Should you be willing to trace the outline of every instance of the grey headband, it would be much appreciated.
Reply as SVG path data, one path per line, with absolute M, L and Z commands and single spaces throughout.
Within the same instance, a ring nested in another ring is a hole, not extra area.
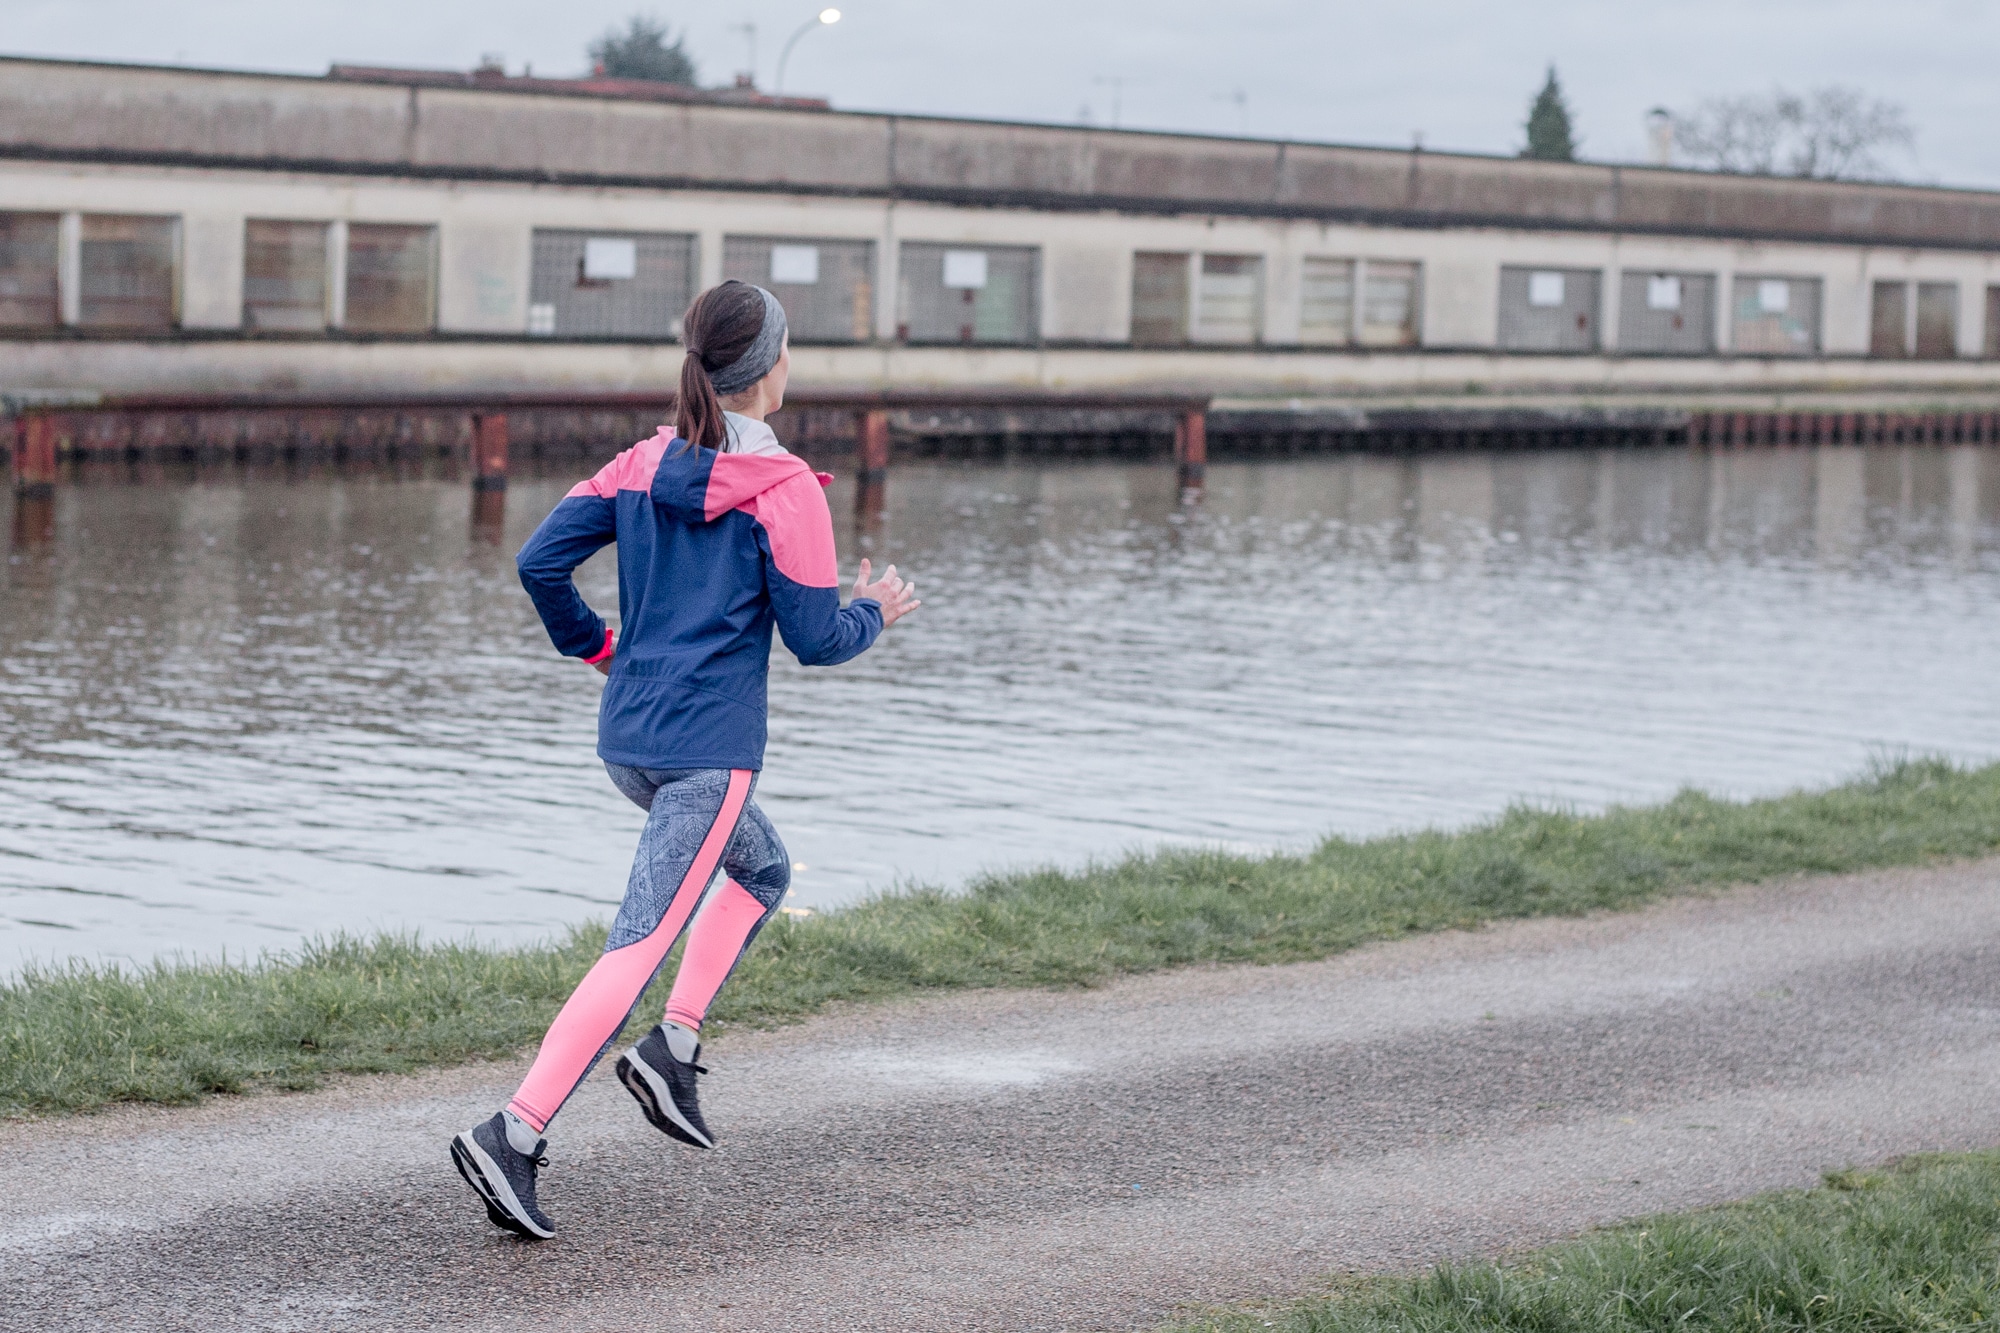
M 711 381 L 718 397 L 727 397 L 744 391 L 766 376 L 776 365 L 782 350 L 787 330 L 786 316 L 777 299 L 768 290 L 747 283 L 759 294 L 764 304 L 764 318 L 759 332 L 751 344 L 737 360 L 721 370 L 710 372 Z

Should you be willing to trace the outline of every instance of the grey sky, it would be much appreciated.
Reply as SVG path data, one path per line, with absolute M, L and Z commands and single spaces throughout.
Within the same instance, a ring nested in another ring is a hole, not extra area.
M 1688 106 L 1705 96 L 1842 82 L 1905 104 L 1918 131 L 1917 157 L 1899 166 L 1917 180 L 2000 187 L 1991 61 L 2000 44 L 2000 0 L 1657 0 L 1653 3 L 1553 0 L 1514 6 L 1459 0 L 1340 6 L 1287 0 L 1101 0 L 1016 0 L 988 5 L 915 0 L 838 0 L 846 14 L 839 26 L 810 33 L 797 47 L 786 80 L 792 91 L 826 93 L 841 107 L 1075 122 L 1084 106 L 1100 125 L 1110 121 L 1114 79 L 1122 79 L 1122 124 L 1404 146 L 1420 130 L 1428 147 L 1507 152 L 1519 147 L 1527 101 L 1552 60 L 1569 92 L 1587 157 L 1640 161 L 1646 108 Z M 246 0 L 8 0 L 5 52 L 319 72 L 331 61 L 469 67 L 485 51 L 545 74 L 580 73 L 588 40 L 638 8 L 686 29 L 706 81 L 723 81 L 747 63 L 747 41 L 732 25 L 756 22 L 759 82 L 768 88 L 782 40 L 826 0 L 714 0 L 702 5 L 641 0 L 294 0 L 282 6 Z

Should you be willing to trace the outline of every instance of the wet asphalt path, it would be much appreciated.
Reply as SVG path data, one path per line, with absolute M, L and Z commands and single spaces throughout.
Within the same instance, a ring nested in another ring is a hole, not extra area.
M 702 1155 L 648 1129 L 604 1069 L 559 1120 L 542 1197 L 561 1234 L 538 1246 L 495 1233 L 445 1158 L 445 1139 L 504 1099 L 521 1067 L 495 1064 L 416 1078 L 356 1080 L 322 1093 L 224 1100 L 189 1110 L 130 1109 L 70 1122 L 0 1126 L 11 1207 L 0 1223 L 0 1328 L 984 1330 L 1142 1329 L 1190 1303 L 1293 1291 L 1332 1269 L 1375 1269 L 1535 1243 L 1625 1216 L 1721 1200 L 1918 1150 L 2000 1144 L 2000 862 L 1777 885 L 1587 921 L 1530 922 L 1373 948 L 1320 964 L 1170 973 L 1085 993 L 968 995 L 846 1012 L 779 1032 L 728 1036 L 716 1045 L 704 1099 L 723 1143 Z

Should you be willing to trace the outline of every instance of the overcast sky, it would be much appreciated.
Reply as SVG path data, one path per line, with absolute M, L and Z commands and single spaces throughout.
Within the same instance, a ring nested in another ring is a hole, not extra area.
M 1027 0 L 982 4 L 917 0 L 841 0 L 843 21 L 805 35 L 788 65 L 788 89 L 831 96 L 836 107 L 1110 124 L 1115 94 L 1122 125 L 1405 146 L 1420 131 L 1427 147 L 1506 153 L 1519 149 L 1527 102 L 1552 61 L 1569 95 L 1587 158 L 1644 160 L 1643 113 L 1652 106 L 1686 108 L 1709 96 L 1844 83 L 1905 105 L 1918 134 L 1916 156 L 1897 165 L 1914 180 L 2000 187 L 1992 62 L 2000 47 L 2000 0 L 1624 0 L 1548 0 L 1512 5 L 1461 0 L 1319 5 L 1292 0 Z M 750 63 L 743 22 L 755 23 L 757 81 L 770 88 L 782 41 L 825 0 L 680 0 L 288 0 L 0 0 L 4 52 L 321 73 L 331 61 L 468 68 L 485 52 L 548 75 L 581 73 L 587 41 L 634 11 L 651 12 L 686 33 L 705 82 L 722 82 Z

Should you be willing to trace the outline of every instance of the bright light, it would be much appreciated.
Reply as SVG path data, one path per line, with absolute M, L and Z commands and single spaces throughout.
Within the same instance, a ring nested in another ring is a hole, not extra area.
M 836 8 L 828 8 L 821 11 L 818 16 L 818 21 L 822 24 L 829 25 L 839 22 L 842 13 Z

